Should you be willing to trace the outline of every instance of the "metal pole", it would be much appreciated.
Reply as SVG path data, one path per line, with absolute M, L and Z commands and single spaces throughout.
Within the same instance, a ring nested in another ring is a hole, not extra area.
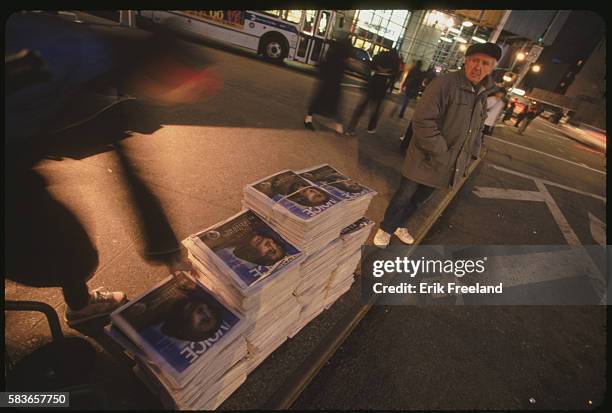
M 504 26 L 510 15 L 512 11 L 510 10 L 506 10 L 494 32 L 492 33 L 488 41 L 492 43 L 496 43 L 502 31 Z
M 526 61 L 524 66 L 522 69 L 521 73 L 520 73 L 518 78 L 515 83 L 515 88 L 520 88 L 521 83 L 523 79 L 529 70 L 531 66 L 531 63 L 527 61 Z

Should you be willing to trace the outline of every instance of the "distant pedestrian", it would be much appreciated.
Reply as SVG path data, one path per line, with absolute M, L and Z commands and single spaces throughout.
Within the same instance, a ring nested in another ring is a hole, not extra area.
M 504 111 L 502 122 L 505 122 L 511 119 L 512 116 L 516 105 L 516 101 L 515 99 L 511 99 L 508 103 Z
M 375 73 L 371 76 L 367 85 L 365 95 L 355 109 L 347 129 L 347 134 L 353 135 L 360 118 L 368 105 L 371 106 L 371 113 L 368 128 L 368 133 L 375 134 L 381 106 L 391 82 L 394 82 L 399 71 L 400 60 L 397 51 L 394 49 L 377 54 L 372 61 L 372 66 Z
M 533 103 L 527 103 L 529 104 L 525 104 L 523 111 L 520 112 L 517 117 L 516 121 L 514 125 L 515 127 L 519 127 L 523 121 L 524 120 L 526 119 L 528 114 L 530 110 L 532 111 L 536 110 Z
M 474 151 L 476 140 L 480 138 L 486 112 L 486 98 L 496 87 L 490 75 L 501 55 L 501 49 L 493 43 L 473 44 L 466 52 L 465 63 L 461 70 L 443 75 L 432 81 L 417 104 L 412 121 L 413 136 L 410 142 L 407 155 L 404 160 L 400 185 L 391 200 L 373 242 L 378 247 L 385 248 L 394 233 L 403 243 L 412 244 L 414 239 L 405 226 L 410 216 L 430 198 L 436 188 L 447 188 L 455 185 L 464 177 L 472 157 L 477 155 Z
M 426 72 L 421 70 L 423 64 L 421 60 L 417 60 L 412 68 L 404 72 L 402 80 L 400 84 L 400 91 L 405 92 L 401 101 L 401 107 L 398 118 L 403 119 L 404 114 L 410 100 L 417 97 L 425 77 Z
M 339 108 L 341 101 L 341 83 L 346 66 L 347 60 L 350 55 L 352 45 L 350 40 L 347 35 L 343 35 L 338 41 L 332 43 L 323 62 L 319 66 L 319 81 L 308 108 L 308 112 L 304 120 L 304 125 L 307 129 L 314 130 L 312 120 L 312 116 L 315 114 L 335 119 L 335 131 L 340 134 L 344 133 L 342 121 L 340 114 Z
M 543 108 L 536 104 L 532 104 L 534 105 L 530 105 L 529 109 L 526 114 L 526 115 L 521 124 L 518 131 L 518 134 L 522 135 L 526 129 L 529 124 L 538 116 L 543 112 Z
M 484 128 L 483 133 L 486 135 L 491 135 L 494 127 L 504 106 L 503 98 L 505 95 L 505 90 L 499 88 L 495 93 L 487 98 L 487 116 L 484 123 Z

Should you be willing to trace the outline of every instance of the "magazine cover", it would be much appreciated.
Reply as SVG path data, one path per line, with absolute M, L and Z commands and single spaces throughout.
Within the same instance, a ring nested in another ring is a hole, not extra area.
M 251 186 L 256 190 L 280 205 L 299 218 L 307 220 L 316 216 L 338 203 L 342 200 L 336 196 L 310 182 L 291 171 L 284 171 L 260 181 Z
M 111 316 L 112 320 L 132 341 L 141 346 L 150 359 L 160 364 L 164 373 L 168 373 L 178 383 L 185 381 L 197 361 L 210 352 L 217 353 L 225 346 L 226 340 L 222 339 L 239 329 L 240 318 L 216 299 L 207 289 L 193 279 L 188 273 L 181 271 L 169 277 L 148 292 L 118 309 Z M 161 366 L 167 366 L 172 370 L 168 371 Z
M 277 233 L 252 211 L 246 210 L 233 217 L 198 234 L 197 238 L 209 248 L 239 279 L 242 285 L 249 287 L 273 273 L 280 270 L 301 256 L 300 251 L 288 242 Z
M 370 194 L 375 195 L 374 191 L 356 182 L 338 171 L 329 165 L 326 164 L 298 172 L 300 176 L 322 187 L 329 192 L 338 197 L 345 200 L 352 200 Z

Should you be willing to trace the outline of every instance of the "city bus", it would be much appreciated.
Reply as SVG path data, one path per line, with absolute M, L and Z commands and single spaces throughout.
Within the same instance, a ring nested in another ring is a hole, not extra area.
M 334 10 L 191 10 L 172 11 L 142 10 L 137 13 L 140 17 L 174 30 L 204 37 L 252 50 L 273 62 L 282 62 L 285 58 L 309 64 L 315 65 L 324 57 L 335 30 L 344 27 L 344 17 L 342 13 Z

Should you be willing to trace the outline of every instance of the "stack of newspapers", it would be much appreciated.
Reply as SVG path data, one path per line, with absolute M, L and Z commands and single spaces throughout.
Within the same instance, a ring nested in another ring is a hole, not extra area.
M 343 174 L 328 164 L 325 164 L 302 170 L 297 172 L 301 177 L 313 183 L 341 200 L 342 220 L 343 224 L 342 228 L 349 226 L 364 216 L 372 199 L 376 194 L 376 192 L 362 185 Z
M 294 293 L 301 306 L 300 318 L 290 334 L 291 338 L 324 310 L 328 308 L 341 296 L 349 290 L 354 280 L 353 276 L 361 258 L 361 247 L 366 241 L 374 225 L 372 221 L 363 218 L 342 230 L 340 237 L 333 241 L 325 248 L 308 257 L 302 264 L 301 271 L 301 281 Z
M 363 216 L 375 192 L 352 181 L 327 164 L 296 173 L 288 170 L 273 175 L 245 187 L 243 205 L 261 216 L 282 235 L 305 254 L 310 255 L 324 248 L 340 236 L 340 231 Z
M 328 308 L 341 296 L 349 290 L 354 280 L 354 273 L 360 262 L 361 258 L 361 247 L 366 241 L 374 226 L 374 222 L 364 218 L 362 218 L 342 231 L 340 238 L 342 244 L 342 248 L 341 252 L 338 256 L 338 267 L 333 271 L 327 286 L 327 293 L 325 301 L 325 307 Z
M 211 410 L 216 408 L 245 381 L 248 371 L 247 344 L 243 337 L 247 326 L 243 317 L 217 299 L 214 293 L 198 282 L 193 273 L 180 271 L 170 276 L 140 296 L 121 307 L 111 314 L 111 324 L 105 328 L 108 335 L 115 340 L 136 363 L 135 372 L 160 399 L 167 409 Z
M 298 320 L 301 308 L 299 302 L 293 294 L 300 281 L 300 266 L 305 257 L 300 251 L 280 235 L 258 216 L 250 210 L 244 210 L 229 219 L 188 237 L 182 242 L 188 252 L 188 257 L 198 274 L 198 279 L 208 288 L 225 304 L 243 315 L 247 324 L 245 337 L 249 351 L 247 366 L 249 372 L 258 366 L 265 358 L 288 338 L 290 331 Z

